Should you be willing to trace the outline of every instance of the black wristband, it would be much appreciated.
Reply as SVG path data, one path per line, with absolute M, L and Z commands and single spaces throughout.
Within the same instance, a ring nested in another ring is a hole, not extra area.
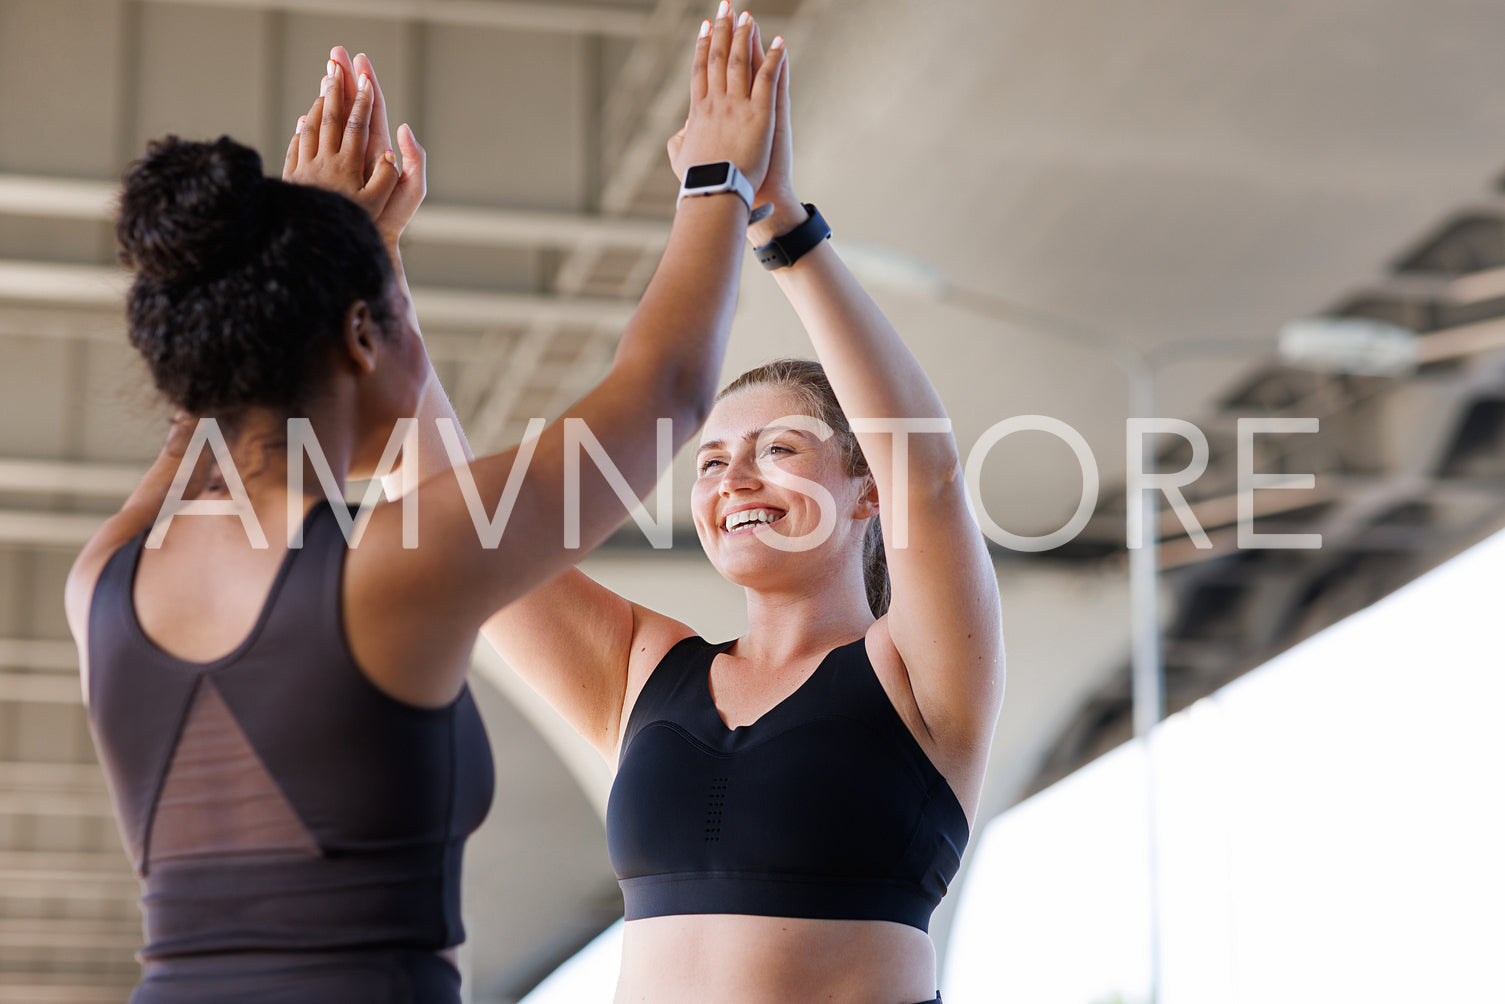
M 786 234 L 776 237 L 766 244 L 754 249 L 754 253 L 765 269 L 772 270 L 790 266 L 809 251 L 831 235 L 831 229 L 813 204 L 803 203 L 804 208 L 810 214 L 807 220 Z

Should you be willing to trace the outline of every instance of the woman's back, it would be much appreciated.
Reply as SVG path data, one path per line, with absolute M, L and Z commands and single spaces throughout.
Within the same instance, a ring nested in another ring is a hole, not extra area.
M 211 662 L 192 662 L 167 653 L 143 632 L 133 597 L 145 531 L 112 555 L 99 579 L 89 613 L 89 713 L 117 805 L 122 833 L 145 887 L 146 961 L 213 952 L 329 951 L 356 947 L 439 950 L 463 941 L 458 908 L 460 856 L 464 838 L 480 824 L 490 804 L 493 768 L 482 724 L 468 690 L 447 708 L 423 709 L 393 699 L 373 685 L 349 654 L 342 617 L 341 591 L 347 547 L 331 508 L 322 500 L 307 513 L 304 547 L 287 550 L 255 623 L 238 646 Z

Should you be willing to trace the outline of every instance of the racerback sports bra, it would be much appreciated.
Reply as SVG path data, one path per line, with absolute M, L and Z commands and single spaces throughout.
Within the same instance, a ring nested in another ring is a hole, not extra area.
M 958 868 L 969 830 L 963 807 L 896 711 L 870 665 L 863 638 L 833 650 L 794 693 L 750 725 L 728 730 L 715 707 L 708 684 L 711 663 L 731 642 L 714 645 L 694 636 L 677 643 L 650 675 L 628 718 L 607 813 L 608 848 L 626 903 L 626 919 L 709 913 L 896 922 L 924 930 Z
M 396 700 L 372 684 L 350 655 L 342 620 L 341 582 L 347 546 L 327 501 L 307 513 L 303 549 L 287 551 L 255 627 L 236 650 L 208 664 L 178 659 L 151 642 L 137 620 L 131 594 L 146 529 L 110 557 L 96 586 L 89 615 L 90 722 L 116 805 L 122 834 L 144 888 L 145 960 L 268 951 L 310 952 L 380 947 L 442 950 L 464 940 L 459 901 L 463 844 L 486 816 L 493 792 L 493 762 L 483 723 L 468 688 L 446 708 L 424 709 Z

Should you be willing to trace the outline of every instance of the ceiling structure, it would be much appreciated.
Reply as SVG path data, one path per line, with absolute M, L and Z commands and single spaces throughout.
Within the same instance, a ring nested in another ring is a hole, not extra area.
M 1081 432 L 1103 486 L 1090 522 L 1068 546 L 1032 554 L 996 549 L 1011 671 L 982 816 L 997 812 L 1129 735 L 1123 421 L 1132 413 L 1121 358 L 1147 359 L 1157 378 L 1156 414 L 1194 422 L 1211 447 L 1207 471 L 1184 491 L 1212 546 L 1199 548 L 1174 513 L 1161 513 L 1168 703 L 1181 707 L 1505 524 L 1505 202 L 1494 182 L 1505 163 L 1505 8 L 1471 0 L 1278 0 L 1253 6 L 1177 0 L 1156 3 L 770 0 L 752 10 L 791 43 L 798 183 L 850 247 L 864 240 L 928 260 L 955 284 L 941 299 L 912 283 L 874 288 L 949 404 L 964 457 L 1011 415 L 1044 414 Z M 688 42 L 711 6 L 679 0 L 565 3 L 470 0 L 0 0 L 0 1001 L 118 1001 L 135 976 L 136 898 L 83 718 L 59 597 L 71 555 L 155 455 L 163 413 L 124 340 L 110 220 L 115 178 L 155 135 L 237 136 L 275 165 L 335 42 L 372 54 L 396 122 L 409 121 L 430 152 L 430 193 L 405 250 L 425 336 L 473 442 L 480 449 L 510 446 L 530 416 L 555 417 L 599 376 L 664 244 L 674 191 L 662 144 L 683 120 Z M 498 770 L 497 804 L 468 854 L 466 966 L 476 1002 L 512 1001 L 620 912 L 600 820 L 609 773 L 489 651 L 478 651 L 475 686 L 490 726 Z M 723 638 L 742 630 L 741 596 L 708 568 L 689 531 L 680 463 L 675 548 L 654 552 L 631 525 L 585 566 L 609 585 Z M 1077 459 L 1058 439 L 1035 431 L 979 450 L 979 507 L 1014 534 L 1045 534 L 1068 520 L 1082 491 Z M 1383 318 L 1422 333 L 1422 366 L 1402 378 L 1311 373 L 1279 362 L 1273 333 L 1287 320 L 1321 313 Z M 1239 418 L 1318 418 L 1317 433 L 1262 435 L 1245 451 L 1251 472 L 1315 475 L 1315 487 L 1255 493 L 1258 533 L 1321 533 L 1317 550 L 1238 547 Z M 748 266 L 726 373 L 809 348 L 772 282 Z M 1164 436 L 1160 469 L 1178 471 L 1192 458 L 1184 442 Z M 933 929 L 944 946 L 948 906 Z

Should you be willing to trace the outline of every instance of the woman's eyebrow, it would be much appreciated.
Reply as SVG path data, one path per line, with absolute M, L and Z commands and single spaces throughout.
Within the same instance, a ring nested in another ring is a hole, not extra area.
M 807 438 L 808 436 L 806 432 L 798 428 L 786 426 L 768 426 L 763 428 L 743 433 L 741 437 L 744 441 L 755 442 L 765 435 L 784 433 L 788 433 Z M 725 442 L 720 439 L 702 442 L 695 452 L 698 454 L 705 451 L 724 448 Z
M 784 426 L 768 426 L 753 433 L 749 433 L 746 438 L 750 440 L 755 440 L 764 435 L 770 434 L 789 433 L 802 436 L 806 434 L 803 430 L 794 427 Z

